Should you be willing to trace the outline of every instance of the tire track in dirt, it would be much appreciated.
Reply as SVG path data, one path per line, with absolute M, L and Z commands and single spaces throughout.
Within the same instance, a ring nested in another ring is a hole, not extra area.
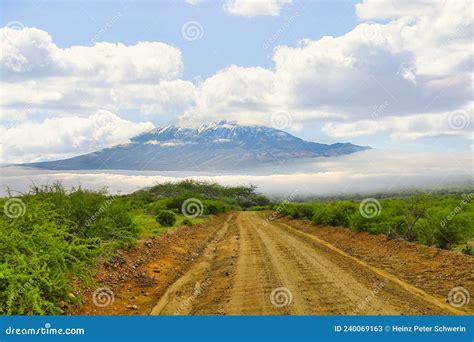
M 204 251 L 203 255 L 190 269 L 170 286 L 151 311 L 150 315 L 168 315 L 173 314 L 178 315 L 185 314 L 189 314 L 192 310 L 194 302 L 199 295 L 209 286 L 208 274 L 210 269 L 212 260 L 216 257 L 217 245 L 227 232 L 229 225 L 229 221 L 233 219 L 232 214 L 218 231 L 215 236 L 209 243 Z
M 151 314 L 221 314 L 240 315 L 305 314 L 328 315 L 361 314 L 383 315 L 414 314 L 453 314 L 459 311 L 390 274 L 366 264 L 329 244 L 325 241 L 295 229 L 285 224 L 265 221 L 254 212 L 239 212 L 229 218 L 205 252 L 192 268 L 172 285 L 168 289 L 154 308 Z M 283 297 L 271 297 L 272 291 L 283 288 Z
M 294 303 L 291 307 L 294 314 L 318 314 L 322 315 L 333 314 L 349 314 L 355 310 L 358 303 L 370 295 L 371 290 L 362 285 L 348 273 L 342 272 L 321 253 L 315 253 L 315 249 L 306 243 L 298 240 L 284 231 L 274 226 L 270 227 L 270 230 L 264 227 L 260 218 L 258 223 L 251 222 L 254 228 L 269 247 L 271 254 L 275 256 L 275 262 L 280 265 L 279 272 L 288 274 L 285 283 L 280 286 L 289 288 L 294 298 Z M 375 297 L 360 309 L 360 314 L 368 313 L 375 314 L 397 314 L 400 312 L 394 307 L 388 307 Z
M 226 312 L 232 314 L 348 314 L 356 312 L 362 314 L 398 314 L 399 310 L 394 306 L 383 302 L 375 296 L 370 297 L 373 290 L 361 284 L 348 273 L 342 270 L 326 258 L 313 247 L 293 236 L 274 224 L 265 226 L 264 221 L 254 213 L 246 213 L 241 215 L 241 249 L 239 258 L 244 266 L 237 269 L 234 287 L 231 292 L 231 301 Z M 293 301 L 289 305 L 281 307 L 273 305 L 271 299 L 271 292 L 278 288 L 288 289 Z M 259 243 L 261 248 L 253 253 L 246 253 L 246 244 L 253 245 Z M 261 277 L 256 276 L 261 270 L 266 270 L 266 282 L 262 284 Z M 258 258 L 267 261 L 264 263 L 252 262 L 255 258 L 255 252 Z M 259 288 L 258 292 L 253 291 L 255 287 Z M 371 299 L 364 302 L 365 297 Z
M 312 235 L 300 231 L 283 222 L 278 224 L 282 226 L 290 232 L 303 239 L 308 240 L 338 254 L 354 264 L 390 281 L 392 284 L 397 286 L 400 293 L 404 291 L 408 294 L 406 299 L 416 300 L 420 302 L 420 304 L 425 301 L 426 309 L 437 311 L 441 309 L 441 313 L 462 314 L 466 314 L 466 311 L 458 309 L 450 305 L 443 300 L 435 297 L 416 287 L 381 269 L 370 265 L 363 261 L 358 259 L 339 249 L 327 242 Z M 408 309 L 405 305 L 404 310 Z M 430 314 L 435 314 L 434 312 L 430 312 Z M 423 313 L 427 313 L 424 310 Z
M 240 247 L 236 273 L 230 295 L 231 299 L 226 308 L 225 312 L 228 314 L 240 315 L 241 314 L 256 314 L 260 315 L 273 314 L 277 313 L 277 308 L 272 305 L 270 301 L 270 295 L 271 289 L 281 287 L 280 283 L 284 283 L 285 275 L 278 271 L 278 266 L 273 261 L 272 256 L 268 248 L 258 234 L 249 221 L 247 215 L 240 214 L 237 218 L 237 223 L 240 234 Z M 286 308 L 283 313 L 289 313 Z

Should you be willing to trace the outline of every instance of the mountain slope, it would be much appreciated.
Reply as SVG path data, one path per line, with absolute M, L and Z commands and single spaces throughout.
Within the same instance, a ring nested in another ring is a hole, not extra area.
M 157 128 L 132 138 L 130 143 L 107 148 L 96 152 L 63 160 L 26 164 L 29 166 L 47 169 L 66 170 L 111 169 L 179 171 L 185 170 L 200 171 L 234 170 L 269 165 L 297 158 L 326 157 L 348 154 L 370 148 L 346 143 L 338 143 L 329 145 L 306 141 L 280 130 L 262 126 L 241 126 L 231 122 L 221 121 L 214 123 L 203 125 L 198 128 L 187 128 L 172 126 Z

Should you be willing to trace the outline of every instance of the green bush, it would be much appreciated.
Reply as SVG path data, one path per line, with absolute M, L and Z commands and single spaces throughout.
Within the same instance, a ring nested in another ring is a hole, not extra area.
M 157 215 L 156 220 L 159 224 L 165 227 L 169 227 L 173 226 L 176 222 L 176 216 L 174 212 L 167 210 L 163 210 L 165 211 L 162 211 Z
M 300 204 L 293 206 L 293 210 L 291 214 L 291 217 L 295 219 L 302 218 L 311 219 L 313 215 L 313 210 L 311 206 L 311 205 Z
M 34 188 L 30 194 L 19 197 L 26 209 L 22 215 L 13 219 L 4 214 L 0 215 L 0 313 L 28 315 L 37 314 L 59 314 L 63 312 L 63 306 L 80 303 L 80 298 L 73 295 L 74 283 L 82 283 L 91 281 L 91 275 L 98 258 L 108 258 L 116 249 L 134 245 L 138 236 L 138 228 L 132 223 L 130 213 L 130 202 L 118 196 L 113 197 L 107 196 L 105 192 L 93 192 L 80 189 L 74 189 L 68 192 L 59 183 L 49 186 Z M 0 200 L 2 208 L 6 205 L 7 197 Z
M 310 217 L 313 222 L 325 225 L 347 227 L 358 232 L 368 232 L 374 234 L 386 234 L 390 238 L 399 238 L 409 241 L 413 241 L 446 249 L 452 248 L 474 238 L 474 205 L 471 192 L 469 195 L 453 194 L 446 195 L 440 194 L 433 195 L 419 194 L 398 198 L 379 199 L 380 209 L 373 217 L 364 217 L 359 211 L 359 202 L 343 201 L 323 201 L 311 203 L 288 204 L 280 207 L 279 214 L 289 216 L 293 218 L 306 218 Z M 313 214 L 309 216 L 311 210 Z
M 465 245 L 467 246 L 463 247 L 462 252 L 463 254 L 470 255 L 474 255 L 474 248 L 470 245 Z
M 214 215 L 219 213 L 220 211 L 216 204 L 211 203 L 206 205 L 204 210 L 206 215 Z
M 162 199 L 166 198 L 170 199 L 168 209 L 176 208 L 180 209 L 183 201 L 189 198 L 197 198 L 201 200 L 219 200 L 235 207 L 249 208 L 256 205 L 265 205 L 270 204 L 270 200 L 264 196 L 256 193 L 256 187 L 252 185 L 232 187 L 228 186 L 223 186 L 216 183 L 212 183 L 192 180 L 186 180 L 181 182 L 171 183 L 172 182 L 159 184 L 148 190 L 143 190 L 136 193 L 142 198 L 149 200 L 150 195 L 156 199 Z
M 162 210 L 166 210 L 167 208 L 167 204 L 162 200 L 158 200 L 160 201 L 155 201 L 151 203 L 150 203 L 146 206 L 147 212 L 151 213 L 153 215 L 158 215 Z
M 434 234 L 434 238 L 436 242 L 436 246 L 445 249 L 449 249 L 459 244 L 463 243 L 467 240 L 468 232 L 469 222 L 465 216 L 458 214 L 451 219 L 447 220 L 446 218 L 450 214 L 450 210 L 442 210 L 436 213 L 433 213 L 434 217 L 438 223 L 438 227 Z
M 184 219 L 182 222 L 183 225 L 189 226 L 193 226 L 193 225 L 192 221 L 188 219 Z
M 318 208 L 317 212 L 312 216 L 312 220 L 317 223 L 329 225 L 334 226 L 338 226 L 349 227 L 350 225 L 351 216 L 355 213 L 356 209 L 355 204 L 348 202 L 339 202 L 325 205 L 323 208 Z

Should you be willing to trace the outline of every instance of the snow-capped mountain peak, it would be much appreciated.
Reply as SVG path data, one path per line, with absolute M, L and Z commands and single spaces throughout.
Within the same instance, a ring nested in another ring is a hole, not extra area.
M 284 131 L 265 126 L 249 125 L 240 125 L 232 121 L 221 120 L 204 124 L 196 128 L 181 127 L 172 125 L 163 127 L 158 127 L 132 138 L 130 144 L 111 147 L 92 153 L 60 161 L 42 162 L 28 165 L 49 169 L 73 169 L 77 170 L 94 169 L 166 170 L 180 171 L 185 170 L 203 171 L 234 170 L 252 168 L 301 158 L 328 157 L 352 153 L 370 148 L 347 143 L 323 144 L 303 140 Z

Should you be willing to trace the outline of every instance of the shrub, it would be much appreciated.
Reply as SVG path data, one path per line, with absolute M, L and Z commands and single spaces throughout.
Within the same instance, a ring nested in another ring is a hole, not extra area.
M 186 219 L 185 218 L 182 222 L 182 224 L 187 226 L 191 226 L 194 224 L 190 221 L 192 220 Z
M 436 247 L 437 246 L 444 249 L 449 249 L 453 246 L 457 245 L 466 241 L 467 233 L 467 228 L 469 224 L 465 217 L 460 214 L 458 214 L 451 219 L 446 221 L 446 218 L 450 212 L 449 210 L 443 210 L 433 214 L 434 218 L 433 220 L 438 222 L 437 228 L 434 235 Z
M 91 273 L 98 258 L 108 257 L 118 248 L 134 245 L 138 236 L 138 229 L 131 219 L 130 212 L 130 202 L 119 196 L 111 197 L 102 192 L 85 191 L 79 188 L 68 192 L 59 184 L 33 188 L 32 193 L 20 197 L 27 210 L 18 218 L 11 218 L 6 215 L 0 215 L 0 313 L 29 315 L 36 314 L 63 314 L 62 305 L 78 304 L 80 298 L 72 295 L 75 283 L 91 282 Z M 7 199 L 0 199 L 0 204 L 3 208 Z
M 160 198 L 171 198 L 168 209 L 176 208 L 180 209 L 184 200 L 188 198 L 209 199 L 209 200 L 220 199 L 228 204 L 244 208 L 248 208 L 257 205 L 265 205 L 271 202 L 265 197 L 256 193 L 256 187 L 252 185 L 246 186 L 229 187 L 220 185 L 216 183 L 211 183 L 192 180 L 184 180 L 184 181 L 173 183 L 165 183 L 159 184 L 146 191 L 154 196 Z
M 259 211 L 270 210 L 274 209 L 270 206 L 266 206 L 268 205 L 264 206 L 254 206 L 250 208 L 247 209 L 254 211 Z
M 154 215 L 158 215 L 162 210 L 166 210 L 167 208 L 166 203 L 163 201 L 154 201 L 156 202 L 149 203 L 146 207 L 147 211 L 152 214 Z
M 467 255 L 474 255 L 474 249 L 471 245 L 467 245 L 462 249 L 462 253 L 466 254 Z
M 341 202 L 337 203 L 332 203 L 327 205 L 322 208 L 318 208 L 318 212 L 312 218 L 315 222 L 328 225 L 334 226 L 338 226 L 349 227 L 350 223 L 351 216 L 355 213 L 356 209 L 354 204 L 350 202 Z
M 165 227 L 170 227 L 174 225 L 176 221 L 176 215 L 172 211 L 164 210 L 165 211 L 161 211 L 157 216 L 156 219 L 159 224 Z
M 299 205 L 294 206 L 291 216 L 291 217 L 295 219 L 302 218 L 311 219 L 313 215 L 313 210 L 311 206 L 312 205 L 297 204 Z
M 218 214 L 220 210 L 219 209 L 215 204 L 209 203 L 211 204 L 206 205 L 204 210 L 205 212 L 205 214 L 212 215 Z
M 182 195 L 184 196 L 179 196 L 174 198 L 168 199 L 166 204 L 166 208 L 170 210 L 175 210 L 180 211 L 185 200 L 186 201 L 189 197 L 193 197 L 192 195 L 190 196 Z

